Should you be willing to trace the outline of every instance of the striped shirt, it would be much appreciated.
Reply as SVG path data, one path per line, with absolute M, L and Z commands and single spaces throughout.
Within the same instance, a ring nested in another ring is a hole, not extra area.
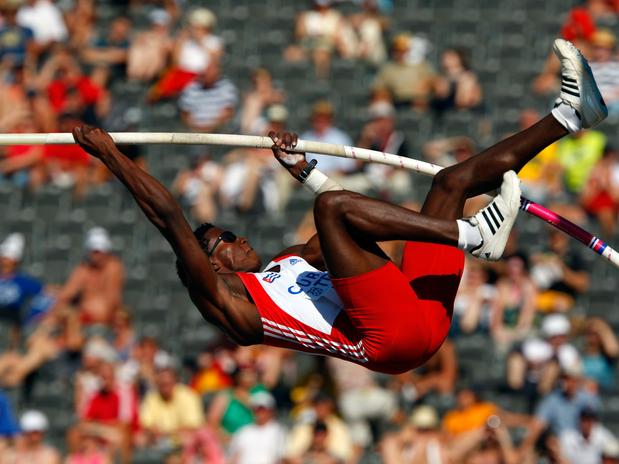
M 614 60 L 610 61 L 604 62 L 591 62 L 591 68 L 600 91 L 606 103 L 617 101 L 619 98 L 619 62 Z
M 236 107 L 238 100 L 238 91 L 234 84 L 227 78 L 222 78 L 215 83 L 212 87 L 204 88 L 199 80 L 194 81 L 185 88 L 182 93 L 179 102 L 179 107 L 181 111 L 188 113 L 190 119 L 193 124 L 200 126 L 209 126 L 214 124 L 224 109 Z

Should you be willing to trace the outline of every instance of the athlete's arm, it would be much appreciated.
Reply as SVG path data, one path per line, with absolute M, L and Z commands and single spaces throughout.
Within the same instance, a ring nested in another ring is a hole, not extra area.
M 211 265 L 209 260 L 201 248 L 183 214 L 182 210 L 172 195 L 160 182 L 138 167 L 118 150 L 111 137 L 101 129 L 88 126 L 84 126 L 73 129 L 73 136 L 83 149 L 103 162 L 110 170 L 129 190 L 149 220 L 155 225 L 170 244 L 181 262 L 186 273 L 191 289 L 200 291 L 206 299 L 218 308 L 224 308 L 229 302 L 230 292 L 224 281 L 218 277 Z
M 305 153 L 292 153 L 285 150 L 292 150 L 296 146 L 298 138 L 297 133 L 285 133 L 281 134 L 270 131 L 269 135 L 274 143 L 272 150 L 275 157 L 282 166 L 297 180 L 302 183 L 301 174 L 309 165 L 306 159 Z M 311 265 L 319 269 L 325 269 L 325 263 L 323 258 L 318 235 L 314 234 L 307 243 L 292 246 L 279 253 L 275 258 L 292 254 L 300 256 L 304 259 Z

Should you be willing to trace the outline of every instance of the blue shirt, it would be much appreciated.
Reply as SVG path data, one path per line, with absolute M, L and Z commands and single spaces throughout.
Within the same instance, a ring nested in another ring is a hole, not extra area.
M 19 428 L 15 419 L 9 400 L 1 390 L 0 393 L 0 437 L 10 437 L 17 434 L 19 432 Z
M 16 64 L 22 64 L 25 58 L 27 46 L 34 36 L 31 29 L 19 26 L 12 26 L 6 25 L 0 29 L 0 60 L 1 60 L 8 56 L 12 58 Z
M 19 312 L 24 306 L 28 302 L 36 296 L 42 291 L 43 286 L 38 280 L 22 274 L 16 274 L 9 278 L 4 278 L 0 277 L 0 313 L 15 312 Z
M 356 170 L 357 166 L 356 161 L 351 159 L 324 155 L 313 153 L 307 153 L 306 157 L 308 161 L 315 159 L 318 161 L 317 168 L 326 174 L 341 172 L 346 173 Z M 312 130 L 304 132 L 300 137 L 303 140 L 351 146 L 352 142 L 351 138 L 343 131 L 334 127 L 330 127 L 324 134 L 318 134 Z
M 574 430 L 578 429 L 581 411 L 586 408 L 594 410 L 600 410 L 601 403 L 598 397 L 584 390 L 578 391 L 574 397 L 569 398 L 560 391 L 557 390 L 544 397 L 538 406 L 535 414 L 536 418 L 551 428 L 552 432 L 558 436 L 562 432 L 568 430 Z

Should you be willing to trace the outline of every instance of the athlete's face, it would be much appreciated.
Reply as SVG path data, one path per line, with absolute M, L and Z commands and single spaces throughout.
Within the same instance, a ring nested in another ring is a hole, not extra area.
M 206 232 L 207 246 L 206 250 L 216 271 L 219 272 L 256 272 L 260 270 L 261 266 L 261 261 L 259 256 L 251 246 L 245 237 L 236 236 L 228 231 L 218 227 L 213 227 Z

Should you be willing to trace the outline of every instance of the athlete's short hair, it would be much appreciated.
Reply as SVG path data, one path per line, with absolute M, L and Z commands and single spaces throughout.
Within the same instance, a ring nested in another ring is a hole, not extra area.
M 207 250 L 208 240 L 205 238 L 207 231 L 216 226 L 210 223 L 203 223 L 194 229 L 193 233 L 195 237 L 198 241 L 202 249 L 206 255 Z M 181 264 L 179 259 L 177 258 L 176 262 L 176 266 L 177 274 L 182 284 L 186 287 L 188 286 L 187 276 Z

